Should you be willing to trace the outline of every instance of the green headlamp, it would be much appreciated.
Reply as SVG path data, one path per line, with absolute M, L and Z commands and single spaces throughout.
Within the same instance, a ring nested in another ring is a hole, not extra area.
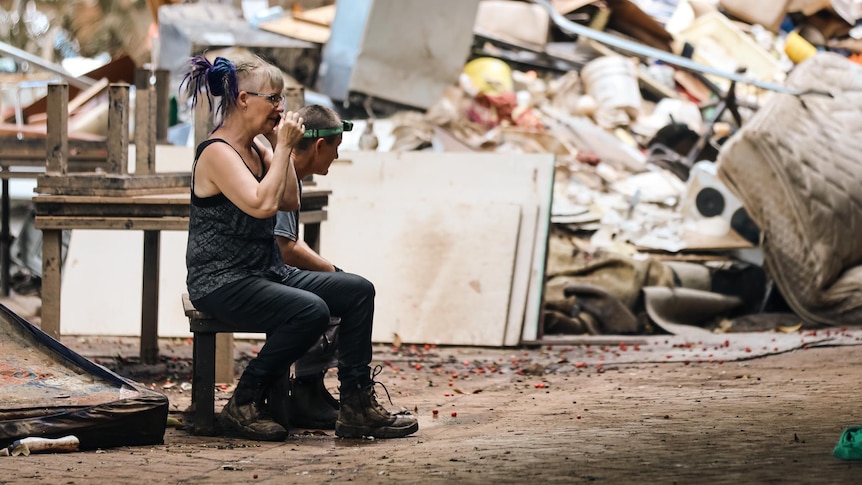
M 303 138 L 322 138 L 340 134 L 344 132 L 352 131 L 353 127 L 352 121 L 347 120 L 343 120 L 341 126 L 319 129 L 308 129 L 303 133 Z

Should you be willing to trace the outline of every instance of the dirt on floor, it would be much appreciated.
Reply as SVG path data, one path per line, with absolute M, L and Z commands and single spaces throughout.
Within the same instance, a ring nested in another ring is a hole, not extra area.
M 862 463 L 836 459 L 831 453 L 845 427 L 862 424 L 858 395 L 862 364 L 858 346 L 807 347 L 755 359 L 726 361 L 716 357 L 667 363 L 619 363 L 614 357 L 635 350 L 626 345 L 567 345 L 504 349 L 420 346 L 375 346 L 374 363 L 384 368 L 378 379 L 387 387 L 395 407 L 403 406 L 417 412 L 421 429 L 414 436 L 392 440 L 344 440 L 327 431 L 295 429 L 284 443 L 265 443 L 233 438 L 192 436 L 182 425 L 190 399 L 188 380 L 191 350 L 188 339 L 161 339 L 161 363 L 149 367 L 137 362 L 138 339 L 126 338 L 63 336 L 64 344 L 97 362 L 164 393 L 170 400 L 172 426 L 167 428 L 163 445 L 119 448 L 63 454 L 0 457 L 0 483 L 60 483 L 64 484 L 160 482 L 173 483 L 319 483 L 351 481 L 361 483 L 746 483 L 859 483 L 862 478 Z M 660 356 L 678 349 L 678 343 L 652 336 L 641 344 Z M 237 369 L 253 355 L 261 342 L 237 341 Z M 226 402 L 232 387 L 217 390 L 217 409 Z M 380 400 L 389 405 L 383 388 L 377 387 Z M 326 382 L 335 394 L 336 383 L 331 375 Z M 745 334 L 730 338 L 744 342 Z

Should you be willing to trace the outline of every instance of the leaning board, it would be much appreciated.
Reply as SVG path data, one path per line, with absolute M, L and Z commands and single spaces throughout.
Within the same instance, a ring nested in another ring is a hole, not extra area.
M 389 199 L 392 204 L 434 204 L 455 201 L 469 203 L 506 202 L 519 204 L 521 208 L 520 221 L 514 265 L 512 288 L 506 319 L 504 345 L 511 346 L 536 339 L 540 316 L 554 173 L 554 156 L 549 154 L 531 154 L 344 151 L 327 176 L 317 178 L 318 184 L 331 189 L 329 221 L 322 226 L 321 252 L 338 264 L 339 258 L 351 250 L 340 247 L 338 232 L 342 218 L 363 217 L 348 206 L 342 208 L 338 205 L 341 198 L 369 198 L 380 201 Z M 488 247 L 500 242 L 485 240 Z
M 450 345 L 502 346 L 504 341 L 505 326 L 512 283 L 519 223 L 520 206 L 512 203 L 486 202 L 434 202 L 418 199 L 399 203 L 388 195 L 372 201 L 367 198 L 340 198 L 329 207 L 338 214 L 321 240 L 329 239 L 327 254 L 347 271 L 363 275 L 376 286 L 376 309 L 372 339 L 376 342 L 432 343 Z

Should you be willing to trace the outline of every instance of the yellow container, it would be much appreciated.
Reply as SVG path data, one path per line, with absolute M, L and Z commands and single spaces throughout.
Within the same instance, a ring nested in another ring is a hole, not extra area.
M 811 57 L 817 53 L 817 48 L 796 32 L 796 31 L 792 31 L 786 36 L 784 50 L 788 57 L 795 63 L 799 63 Z
M 473 60 L 466 64 L 463 71 L 470 79 L 474 87 L 481 93 L 492 95 L 496 95 L 513 91 L 513 86 L 512 71 L 508 64 L 499 59 L 487 57 L 481 57 Z

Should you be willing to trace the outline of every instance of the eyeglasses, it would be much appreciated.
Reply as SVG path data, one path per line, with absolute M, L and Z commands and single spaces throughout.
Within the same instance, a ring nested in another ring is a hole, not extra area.
M 276 93 L 272 94 L 265 94 L 247 91 L 245 93 L 252 95 L 265 98 L 274 105 L 278 105 L 284 100 L 284 96 L 280 94 Z

